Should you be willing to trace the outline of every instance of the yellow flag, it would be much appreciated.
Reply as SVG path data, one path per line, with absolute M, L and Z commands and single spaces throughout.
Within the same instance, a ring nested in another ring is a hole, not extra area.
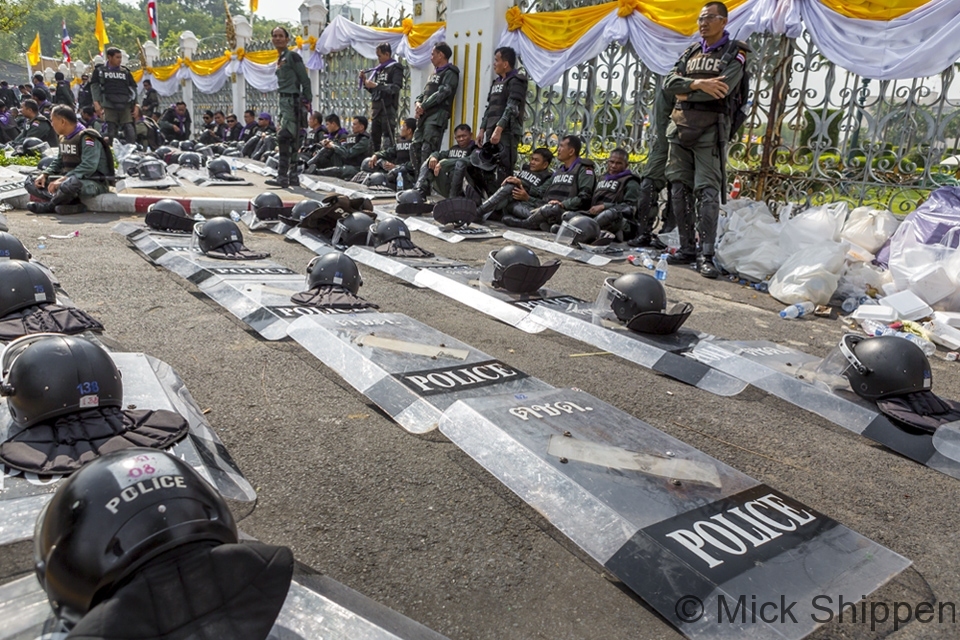
M 109 41 L 102 15 L 100 4 L 101 3 L 97 2 L 96 18 L 95 25 L 95 36 L 98 41 L 100 48 L 100 52 L 103 53 L 105 46 Z
M 250 9 L 251 13 L 256 13 L 258 9 L 258 0 L 250 0 Z
M 38 32 L 33 42 L 27 52 L 28 63 L 32 67 L 39 66 L 41 58 L 40 37 Z

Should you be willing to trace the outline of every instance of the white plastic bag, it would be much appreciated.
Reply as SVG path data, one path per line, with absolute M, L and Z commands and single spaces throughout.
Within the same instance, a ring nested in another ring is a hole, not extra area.
M 844 243 L 821 241 L 819 244 L 797 252 L 787 259 L 774 275 L 769 284 L 769 292 L 775 299 L 786 304 L 795 304 L 806 300 L 817 304 L 827 304 L 836 290 L 845 261 L 848 246 Z
M 864 207 L 859 207 L 851 211 L 841 232 L 842 239 L 861 247 L 872 253 L 876 253 L 896 230 L 900 223 L 894 215 L 889 211 Z
M 785 257 L 780 249 L 779 239 L 782 226 L 773 216 L 764 202 L 752 202 L 728 214 L 724 234 L 720 237 L 715 256 L 720 266 L 725 270 L 750 279 L 765 280 L 779 268 Z
M 784 256 L 788 258 L 803 249 L 825 242 L 838 242 L 849 209 L 847 203 L 839 202 L 812 208 L 793 217 L 783 223 L 783 228 L 780 238 L 780 247 Z

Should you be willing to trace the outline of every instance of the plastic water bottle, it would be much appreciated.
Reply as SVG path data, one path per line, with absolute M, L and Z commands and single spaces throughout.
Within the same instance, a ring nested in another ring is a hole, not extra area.
M 229 215 L 230 219 L 234 221 L 234 222 L 238 222 L 241 220 L 241 216 L 237 211 L 233 210 L 231 210 Z
M 868 335 L 877 336 L 896 336 L 910 341 L 919 346 L 928 357 L 932 355 L 936 352 L 936 345 L 933 343 L 915 334 L 907 332 L 899 331 L 874 320 L 864 319 L 861 323 L 861 327 Z
M 667 279 L 668 265 L 667 260 L 668 254 L 664 253 L 660 255 L 660 258 L 656 265 L 655 270 L 655 278 L 659 281 L 663 282 Z
M 397 174 L 397 191 L 398 193 L 404 190 L 404 183 L 402 171 Z
M 804 302 L 791 305 L 782 310 L 779 314 L 782 319 L 794 319 L 802 317 L 812 312 L 815 308 L 814 303 L 805 300 Z
M 842 310 L 846 313 L 850 313 L 857 309 L 860 304 L 861 304 L 859 300 L 856 296 L 848 296 L 843 302 L 841 306 Z
M 763 281 L 753 284 L 753 288 L 758 291 L 764 293 L 768 293 L 769 289 L 769 284 L 765 281 Z

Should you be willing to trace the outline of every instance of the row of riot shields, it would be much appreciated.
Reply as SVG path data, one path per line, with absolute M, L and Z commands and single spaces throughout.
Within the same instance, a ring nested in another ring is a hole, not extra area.
M 181 416 L 187 423 L 187 435 L 165 450 L 190 466 L 219 493 L 238 522 L 253 512 L 257 497 L 253 487 L 244 476 L 194 400 L 180 376 L 166 363 L 144 353 L 129 352 L 102 331 L 102 325 L 91 330 L 79 326 L 69 332 L 105 350 L 122 376 L 124 410 L 169 411 Z M 402 638 L 438 638 L 442 636 L 297 562 L 292 582 L 269 639 L 364 638 L 383 640 Z M 66 473 L 33 472 L 0 464 L 0 547 L 32 539 L 47 504 L 68 477 Z M 0 639 L 66 638 L 67 628 L 54 615 L 47 594 L 33 573 L 0 586 Z M 30 436 L 32 427 L 22 427 L 12 418 L 7 401 L 0 402 L 0 446 L 23 439 L 41 455 L 49 444 L 38 435 Z M 30 344 L 63 334 L 30 333 L 28 323 L 23 323 L 25 335 L 0 343 L 5 373 Z M 76 310 L 57 282 L 56 300 L 24 309 L 0 319 L 6 327 L 14 319 L 49 316 L 63 309 Z M 223 277 L 228 280 L 238 272 L 201 272 L 169 257 L 163 261 L 173 271 L 202 284 L 224 288 Z M 251 283 L 255 274 L 279 277 L 276 289 L 292 279 L 290 270 L 282 269 L 252 272 L 248 268 L 239 272 Z M 161 260 L 167 254 L 162 241 L 146 240 L 141 247 Z M 268 287 L 258 288 L 259 301 L 269 303 L 275 293 Z M 271 323 L 258 324 L 269 335 Z M 239 296 L 236 290 L 230 290 L 234 300 Z
M 530 374 L 403 314 L 387 312 L 337 313 L 304 310 L 274 324 L 413 434 L 437 429 L 550 522 L 581 549 L 625 583 L 689 638 L 803 638 L 817 628 L 810 609 L 815 595 L 829 590 L 855 600 L 871 593 L 909 566 L 909 561 L 813 509 L 580 390 L 556 388 Z M 356 261 L 422 287 L 430 287 L 521 328 L 538 331 L 551 326 L 535 315 L 538 310 L 573 307 L 563 318 L 584 317 L 583 302 L 550 290 L 520 300 L 474 286 L 475 270 L 445 259 L 389 256 L 360 246 L 346 251 Z M 280 265 L 251 262 L 231 272 L 206 263 L 195 250 L 165 240 L 152 231 L 118 228 L 140 252 L 193 283 L 254 329 L 253 319 L 271 314 L 260 297 L 260 311 L 237 312 L 235 298 L 206 283 L 218 282 L 235 292 L 253 282 L 280 290 L 279 278 L 296 279 Z M 685 355 L 707 337 L 691 332 L 686 337 L 649 341 L 627 337 L 638 363 L 726 396 L 742 390 L 747 382 Z M 759 593 L 776 593 L 801 604 L 794 610 L 797 621 L 751 619 L 720 626 L 677 604 L 684 601 L 713 611 L 723 602 L 737 602 Z M 345 249 L 309 229 L 267 227 L 301 243 L 319 254 Z M 603 348 L 617 349 L 620 342 L 611 339 Z

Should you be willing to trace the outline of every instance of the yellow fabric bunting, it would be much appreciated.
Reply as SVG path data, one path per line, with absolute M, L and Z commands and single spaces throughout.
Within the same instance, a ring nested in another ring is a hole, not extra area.
M 436 31 L 445 26 L 445 22 L 438 22 L 414 23 L 410 17 L 403 19 L 401 27 L 374 27 L 373 30 L 389 33 L 404 33 L 411 48 L 416 48 L 424 44 Z
M 254 51 L 245 53 L 245 59 L 256 64 L 267 64 L 274 63 L 278 60 L 279 55 L 276 49 L 266 49 L 268 50 Z M 239 53 L 240 50 L 238 49 L 238 59 L 242 59 Z
M 823 5 L 841 15 L 851 18 L 858 19 L 887 21 L 898 18 L 928 3 L 931 0 L 819 0 Z
M 521 30 L 523 34 L 539 47 L 551 51 L 563 50 L 572 46 L 602 20 L 615 11 L 620 18 L 627 18 L 637 11 L 654 23 L 688 37 L 697 33 L 697 17 L 703 5 L 703 0 L 616 0 L 604 4 L 552 12 L 522 13 L 518 7 L 511 7 L 505 15 L 509 31 Z M 732 11 L 750 0 L 727 0 L 728 10 Z M 917 2 L 921 0 L 883 0 L 887 2 Z M 839 2 L 839 0 L 822 0 L 826 2 Z
M 131 72 L 135 82 L 140 83 L 144 73 L 144 69 L 138 69 Z M 79 79 L 75 78 L 72 82 L 73 85 L 79 83 Z
M 213 74 L 229 62 L 232 56 L 230 52 L 219 57 L 200 61 L 193 61 L 189 59 L 184 59 L 184 65 L 198 75 L 205 76 Z
M 308 45 L 309 51 L 315 51 L 318 39 L 312 35 L 305 39 L 301 36 L 297 36 L 295 40 L 296 44 L 296 48 L 303 49 L 305 44 Z

